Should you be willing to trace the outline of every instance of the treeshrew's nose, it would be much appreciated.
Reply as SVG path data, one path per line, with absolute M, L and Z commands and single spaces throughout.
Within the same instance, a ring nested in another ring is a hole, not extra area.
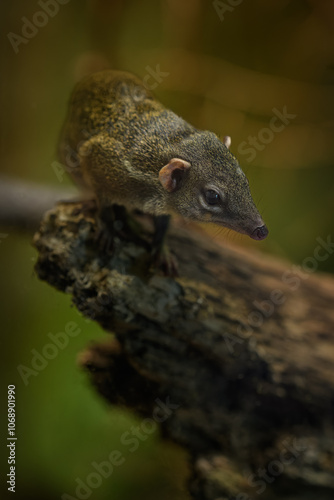
M 269 232 L 266 225 L 265 225 L 258 227 L 254 230 L 250 236 L 254 239 L 257 240 L 262 240 L 266 238 Z

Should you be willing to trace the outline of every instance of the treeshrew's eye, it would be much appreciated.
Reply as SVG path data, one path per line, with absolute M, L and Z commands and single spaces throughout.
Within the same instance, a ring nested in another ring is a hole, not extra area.
M 210 189 L 205 191 L 205 196 L 206 202 L 210 205 L 215 205 L 219 204 L 220 200 L 220 196 L 218 192 L 214 190 Z

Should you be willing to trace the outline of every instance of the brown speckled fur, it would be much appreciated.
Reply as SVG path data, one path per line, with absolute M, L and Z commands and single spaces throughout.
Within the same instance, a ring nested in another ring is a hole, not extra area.
M 213 132 L 198 130 L 159 103 L 138 78 L 128 73 L 107 70 L 85 77 L 75 88 L 70 101 L 68 114 L 62 133 L 59 149 L 60 158 L 76 181 L 92 189 L 95 193 L 100 206 L 117 203 L 155 215 L 167 214 L 175 212 L 195 221 L 214 222 L 250 235 L 256 227 L 262 226 L 263 222 L 253 202 L 246 177 L 240 168 L 236 159 Z M 179 158 L 190 163 L 191 167 L 179 181 L 178 189 L 173 192 L 167 192 L 159 180 L 159 171 L 173 158 Z M 224 195 L 222 204 L 218 208 L 206 207 L 199 201 L 204 191 L 216 186 Z

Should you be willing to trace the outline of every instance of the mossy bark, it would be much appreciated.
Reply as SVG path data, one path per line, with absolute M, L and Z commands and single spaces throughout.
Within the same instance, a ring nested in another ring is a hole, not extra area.
M 39 254 L 36 270 L 39 276 L 60 290 L 72 295 L 73 302 L 84 315 L 95 320 L 112 335 L 109 343 L 91 345 L 80 357 L 80 363 L 87 371 L 96 389 L 110 404 L 126 406 L 143 416 L 159 420 L 163 436 L 178 443 L 189 451 L 191 470 L 189 491 L 193 499 L 209 500 L 261 498 L 266 499 L 331 499 L 334 494 L 334 279 L 314 273 L 296 274 L 291 266 L 260 254 L 215 243 L 206 234 L 189 227 L 174 225 L 167 242 L 179 261 L 179 278 L 165 277 L 151 266 L 149 228 L 142 229 L 142 243 L 127 230 L 114 233 L 112 253 L 107 255 L 96 239 L 96 209 L 93 203 L 61 203 L 46 214 L 34 241 Z M 157 409 L 157 401 L 163 404 Z

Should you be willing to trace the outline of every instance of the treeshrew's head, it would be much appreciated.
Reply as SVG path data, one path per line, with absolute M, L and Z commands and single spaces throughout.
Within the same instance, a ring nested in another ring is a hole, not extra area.
M 167 192 L 166 201 L 170 208 L 185 217 L 200 222 L 211 222 L 247 235 L 256 240 L 263 240 L 268 234 L 268 230 L 254 203 L 250 192 L 248 179 L 240 167 L 237 160 L 228 149 L 230 138 L 226 137 L 222 143 L 214 133 L 204 131 L 196 133 L 178 144 L 171 152 L 172 157 L 166 165 L 160 170 L 159 177 L 160 182 Z

